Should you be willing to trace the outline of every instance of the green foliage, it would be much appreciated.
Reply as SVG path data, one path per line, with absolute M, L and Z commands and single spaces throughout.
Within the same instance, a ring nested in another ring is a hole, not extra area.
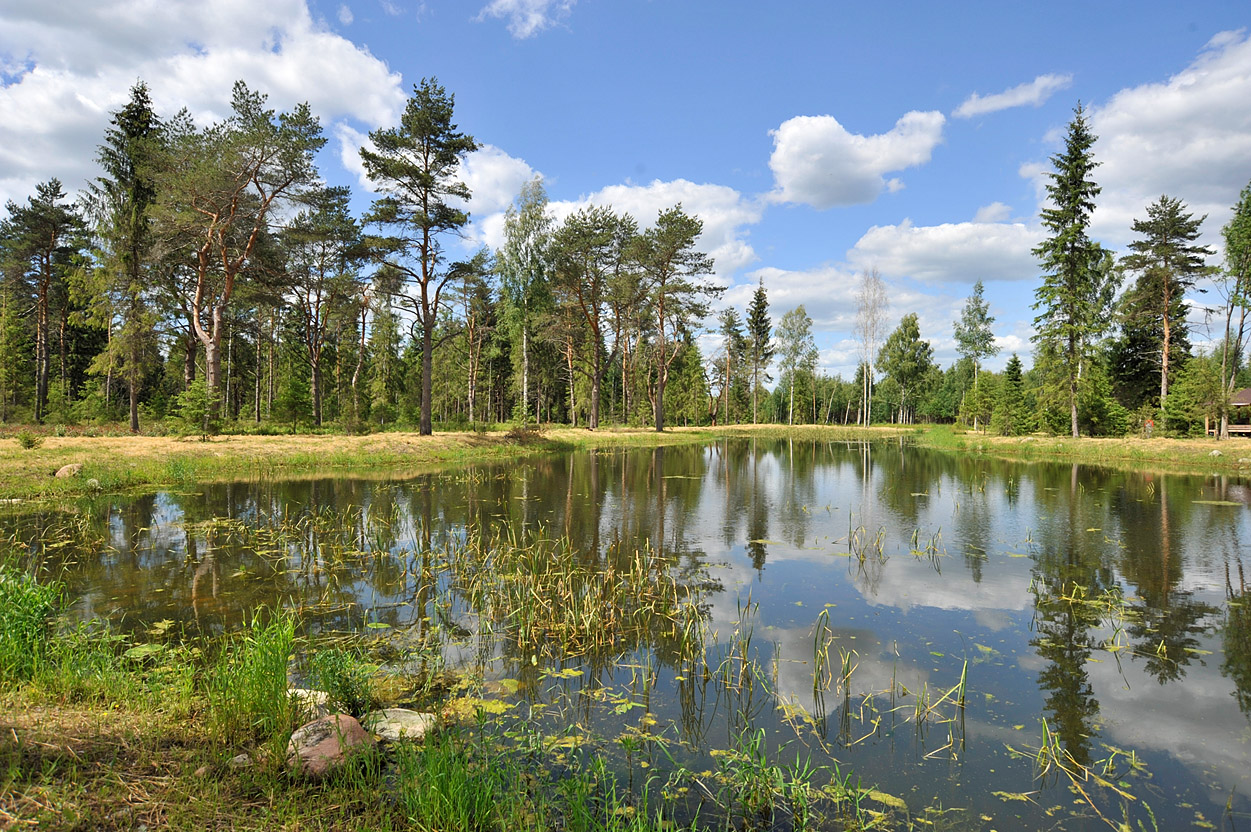
M 786 376 L 789 398 L 784 409 L 787 423 L 795 424 L 795 396 L 798 377 L 811 378 L 815 373 L 818 353 L 812 331 L 812 320 L 802 304 L 783 315 L 777 330 L 777 348 L 781 355 L 779 364 L 781 372 Z
M 909 313 L 902 318 L 898 327 L 889 335 L 880 352 L 876 362 L 877 369 L 886 374 L 899 388 L 897 419 L 900 423 L 911 421 L 911 408 L 916 389 L 933 365 L 933 349 L 931 344 L 920 337 L 918 318 L 915 313 Z
M 49 640 L 49 621 L 57 608 L 61 593 L 61 585 L 54 583 L 40 583 L 28 574 L 5 564 L 0 564 L 0 686 L 6 686 L 29 680 L 40 667 L 46 654 Z
M 1219 359 L 1213 356 L 1199 355 L 1187 360 L 1178 375 L 1176 384 L 1172 387 L 1161 411 L 1163 426 L 1166 430 L 1179 435 L 1202 436 L 1206 425 L 1218 419 L 1222 405 L 1224 388 L 1221 382 Z
M 175 407 L 182 431 L 189 435 L 200 435 L 203 440 L 220 429 L 220 423 L 215 405 L 216 398 L 211 392 L 205 379 L 197 378 L 187 389 L 177 397 Z
M 1179 199 L 1163 196 L 1147 207 L 1147 219 L 1134 221 L 1132 230 L 1141 237 L 1130 244 L 1131 253 L 1124 257 L 1122 263 L 1127 270 L 1139 273 L 1136 283 L 1126 294 L 1123 304 L 1123 317 L 1133 336 L 1146 341 L 1146 351 L 1156 362 L 1159 384 L 1160 404 L 1167 398 L 1172 362 L 1182 363 L 1188 351 L 1185 292 L 1194 286 L 1196 279 L 1207 272 L 1203 257 L 1212 253 L 1206 246 L 1195 245 L 1204 217 L 1194 218 Z
M 1096 138 L 1090 131 L 1085 112 L 1079 103 L 1066 135 L 1064 151 L 1051 158 L 1056 171 L 1049 174 L 1047 206 L 1041 212 L 1041 223 L 1050 235 L 1033 251 L 1045 271 L 1043 283 L 1036 292 L 1035 342 L 1050 349 L 1057 372 L 1054 377 L 1062 387 L 1062 394 L 1067 400 L 1072 436 L 1078 436 L 1078 382 L 1083 363 L 1095 338 L 1106 325 L 1106 309 L 1115 290 L 1108 269 L 1100 268 L 1106 254 L 1088 235 L 1094 200 L 1101 190 L 1090 177 L 1096 164 L 1091 150 Z
M 1001 380 L 991 425 L 995 431 L 1006 436 L 1017 436 L 1027 434 L 1032 428 L 1033 420 L 1027 406 L 1021 361 L 1013 354 L 1006 367 Z
M 15 434 L 15 438 L 18 444 L 22 449 L 31 450 L 38 448 L 43 444 L 45 437 L 28 430 L 24 429 Z
M 762 277 L 754 293 L 747 314 L 747 333 L 749 362 L 751 377 L 752 418 L 754 423 L 758 421 L 758 396 L 762 385 L 768 383 L 771 379 L 767 371 L 776 351 L 772 339 L 772 324 L 769 315 L 767 297 Z
M 266 623 L 259 611 L 253 618 L 249 629 L 229 642 L 209 671 L 207 683 L 209 718 L 214 736 L 223 744 L 232 745 L 250 741 L 271 742 L 276 746 L 285 744 L 299 713 L 288 691 L 287 669 L 294 645 L 294 619 L 286 613 L 274 613 Z
M 373 668 L 365 662 L 359 654 L 340 648 L 317 650 L 308 661 L 308 683 L 312 688 L 326 692 L 336 707 L 357 718 L 362 717 L 375 706 L 371 682 Z

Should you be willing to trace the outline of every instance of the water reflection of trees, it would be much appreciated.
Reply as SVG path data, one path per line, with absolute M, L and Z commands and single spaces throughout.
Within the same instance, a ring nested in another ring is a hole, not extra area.
M 1240 558 L 1233 571 L 1228 563 L 1225 568 L 1227 604 L 1221 628 L 1223 647 L 1221 673 L 1234 683 L 1233 695 L 1242 713 L 1251 719 L 1251 593 L 1249 593 L 1243 565 Z M 1236 570 L 1236 579 L 1232 575 Z
M 1101 616 L 1096 606 L 1073 600 L 1094 597 L 1115 586 L 1113 572 L 1102 556 L 1102 535 L 1095 537 L 1088 529 L 1101 528 L 1105 518 L 1098 503 L 1080 498 L 1079 467 L 1075 464 L 1066 472 L 1059 468 L 1046 469 L 1044 489 L 1040 498 L 1046 513 L 1041 515 L 1031 585 L 1034 596 L 1033 637 L 1029 642 L 1046 664 L 1037 677 L 1048 721 L 1075 761 L 1085 766 L 1091 761 L 1092 739 L 1096 734 L 1095 721 L 1100 709 L 1087 670 Z

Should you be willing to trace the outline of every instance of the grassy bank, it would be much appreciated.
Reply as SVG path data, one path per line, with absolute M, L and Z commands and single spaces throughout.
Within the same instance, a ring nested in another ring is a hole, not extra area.
M 914 430 L 912 440 L 922 447 L 1022 461 L 1054 461 L 1168 472 L 1202 474 L 1251 474 L 1251 439 L 1241 438 L 1219 441 L 1214 439 L 1132 438 L 1007 437 L 955 430 L 949 426 L 924 426 Z
M 0 439 L 0 499 L 50 497 L 237 479 L 313 476 L 337 473 L 403 475 L 455 463 L 516 459 L 536 454 L 595 447 L 643 447 L 710 440 L 725 436 L 851 440 L 906 437 L 924 447 L 1013 459 L 1071 461 L 1202 473 L 1251 471 L 1251 440 L 1066 438 L 1060 437 L 1001 437 L 954 430 L 950 426 L 895 427 L 739 425 L 720 428 L 673 428 L 661 434 L 647 429 L 610 428 L 596 431 L 564 427 L 523 435 L 507 432 L 443 432 L 427 437 L 399 432 L 367 435 L 219 436 L 205 442 L 194 439 L 138 436 L 48 437 L 37 447 L 24 449 L 15 438 Z M 77 477 L 55 478 L 54 472 L 70 463 L 83 465 Z

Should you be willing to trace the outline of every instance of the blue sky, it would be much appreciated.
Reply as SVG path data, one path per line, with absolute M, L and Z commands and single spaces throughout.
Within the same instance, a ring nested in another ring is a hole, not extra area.
M 308 99 L 331 137 L 321 162 L 326 179 L 356 186 L 358 209 L 368 204 L 356 150 L 372 128 L 391 125 L 416 81 L 434 75 L 456 96 L 458 123 L 485 145 L 466 165 L 474 224 L 467 246 L 499 242 L 504 209 L 526 179 L 541 173 L 558 216 L 593 201 L 631 212 L 644 224 L 676 201 L 705 220 L 704 248 L 715 256 L 727 303 L 744 307 L 757 281 L 763 278 L 776 316 L 802 302 L 815 320 L 823 367 L 849 375 L 856 354 L 849 338 L 857 274 L 878 267 L 890 288 L 890 322 L 915 311 L 944 365 L 954 359 L 951 324 L 977 278 L 985 279 L 1002 353 L 1028 352 L 1038 271 L 1029 250 L 1037 241 L 1042 179 L 1078 99 L 1091 107 L 1102 193 L 1093 229 L 1100 241 L 1120 249 L 1132 238 L 1130 224 L 1161 193 L 1180 198 L 1207 219 L 1205 235 L 1214 244 L 1239 192 L 1251 179 L 1251 13 L 1237 3 L 861 4 L 574 0 L 347 0 L 173 2 L 70 0 L 55 3 L 0 0 L 0 198 L 23 200 L 38 182 L 56 175 L 74 190 L 93 174 L 92 158 L 110 113 L 125 103 L 129 86 L 142 77 L 163 113 L 185 106 L 206 121 L 226 112 L 232 80 L 243 78 L 282 108 Z

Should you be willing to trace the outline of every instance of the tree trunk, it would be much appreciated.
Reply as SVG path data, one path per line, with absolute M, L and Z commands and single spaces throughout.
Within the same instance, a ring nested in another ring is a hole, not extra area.
M 185 338 L 184 375 L 184 390 L 188 390 L 196 378 L 197 371 L 196 364 L 196 359 L 199 342 L 198 338 L 192 333 Z
M 133 369 L 132 372 L 132 377 L 128 379 L 129 414 L 130 420 L 130 428 L 131 432 L 137 434 L 140 429 L 138 407 L 138 382 L 133 376 Z
M 319 350 L 310 355 L 310 382 L 314 425 L 320 427 L 322 423 L 321 361 L 321 356 Z
M 529 389 L 529 361 L 528 338 L 528 327 L 523 315 L 522 327 L 522 398 L 520 410 L 522 417 L 523 427 L 528 419 Z
M 433 337 L 434 321 L 432 315 L 425 315 L 422 324 L 422 353 L 421 408 L 419 424 L 419 434 L 423 436 L 432 435 L 432 373 Z

